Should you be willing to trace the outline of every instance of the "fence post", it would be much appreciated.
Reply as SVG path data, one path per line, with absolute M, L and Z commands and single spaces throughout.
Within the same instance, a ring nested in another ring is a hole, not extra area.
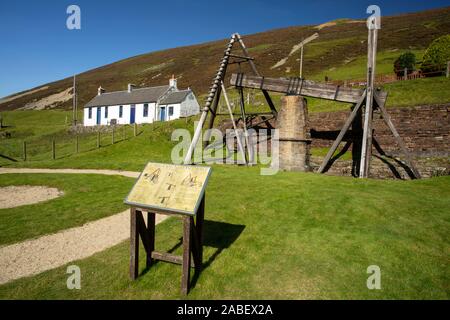
M 115 128 L 113 125 L 112 130 L 112 144 L 116 143 L 115 142 Z
M 100 131 L 97 131 L 97 148 L 100 148 Z
M 80 136 L 76 135 L 76 142 L 75 140 L 76 146 L 76 153 L 80 152 L 79 151 L 79 137 Z
M 135 138 L 137 134 L 137 125 L 138 124 L 134 123 L 134 134 Z
M 27 161 L 27 150 L 26 141 L 23 141 L 23 160 L 26 161 Z
M 56 150 L 55 139 L 53 139 L 52 142 L 52 159 L 55 160 L 56 156 Z
M 409 69 L 405 68 L 404 69 L 404 80 L 407 80 L 407 70 Z
M 450 76 L 450 61 L 447 62 L 446 77 L 449 78 Z

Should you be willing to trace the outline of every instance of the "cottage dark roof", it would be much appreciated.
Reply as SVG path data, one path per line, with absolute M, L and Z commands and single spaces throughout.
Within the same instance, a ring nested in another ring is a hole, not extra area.
M 181 90 L 183 91 L 178 91 L 169 93 L 169 94 L 160 101 L 160 104 L 168 105 L 169 104 L 175 104 L 183 102 L 187 96 L 191 93 L 191 90 Z
M 125 91 L 107 92 L 95 97 L 84 106 L 86 107 L 109 106 L 113 105 L 132 104 L 150 102 L 155 102 L 170 88 L 167 84 L 166 86 L 162 86 L 143 88 L 134 88 L 131 92 Z

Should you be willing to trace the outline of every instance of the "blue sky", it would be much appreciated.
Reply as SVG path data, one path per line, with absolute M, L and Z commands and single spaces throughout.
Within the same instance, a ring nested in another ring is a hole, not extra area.
M 367 1 L 363 0 L 334 1 L 330 0 L 297 1 L 283 0 L 270 1 L 266 0 L 188 1 L 173 0 L 159 1 L 149 0 L 145 1 L 131 0 L 124 1 L 110 0 L 55 0 L 27 1 L 18 0 L 14 1 L 0 1 L 0 97 L 63 78 L 128 57 L 157 50 L 227 38 L 234 32 L 247 34 L 294 25 L 317 24 L 338 18 L 367 18 L 365 11 L 368 5 L 376 4 L 381 7 L 382 15 L 390 15 L 446 6 L 450 6 L 450 1 L 428 0 Z M 70 30 L 66 29 L 67 7 L 73 3 L 81 7 L 81 30 Z

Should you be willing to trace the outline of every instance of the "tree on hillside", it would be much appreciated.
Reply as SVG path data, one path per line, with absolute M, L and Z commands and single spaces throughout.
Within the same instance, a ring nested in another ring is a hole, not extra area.
M 402 54 L 395 60 L 394 65 L 394 71 L 397 75 L 398 76 L 403 76 L 405 67 L 407 70 L 408 75 L 414 71 L 415 71 L 416 59 L 416 57 L 414 53 L 411 52 L 407 52 Z
M 422 72 L 427 76 L 436 76 L 440 75 L 445 72 L 448 61 L 450 61 L 450 34 L 438 38 L 433 41 L 427 49 L 424 55 L 423 60 L 421 67 Z

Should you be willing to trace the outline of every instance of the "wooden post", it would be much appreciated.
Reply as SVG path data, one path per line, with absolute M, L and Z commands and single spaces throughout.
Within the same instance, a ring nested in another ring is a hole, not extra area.
M 100 148 L 100 131 L 97 131 L 97 148 Z
M 299 77 L 302 78 L 303 72 L 303 62 L 304 50 L 304 46 L 302 43 L 301 50 L 300 65 Z M 303 43 L 303 38 L 302 41 Z
M 191 220 L 192 218 L 189 216 L 183 216 L 183 253 L 182 270 L 182 274 L 181 291 L 183 295 L 187 295 L 189 288 L 190 275 L 191 255 L 191 227 L 192 229 Z
M 407 72 L 408 70 L 405 66 L 404 71 L 404 80 L 405 80 L 409 79 L 407 77 Z
M 151 212 L 147 212 L 147 231 L 149 238 L 149 242 L 148 246 L 149 246 L 147 254 L 147 259 L 146 264 L 147 268 L 150 268 L 153 262 L 152 257 L 151 258 L 152 253 L 155 249 L 155 213 Z
M 364 121 L 362 147 L 361 153 L 360 178 L 364 178 L 368 177 L 370 165 L 372 144 L 372 125 L 373 111 L 374 89 L 374 85 L 376 61 L 377 37 L 378 31 L 376 27 L 369 28 L 368 37 L 368 45 L 367 80 L 366 97 Z
M 199 257 L 200 267 L 202 263 L 203 259 L 203 225 L 204 219 L 205 205 L 205 201 L 206 195 L 204 194 L 198 210 L 197 212 L 196 219 L 196 232 L 199 244 Z
M 138 124 L 134 123 L 134 137 L 138 136 L 137 135 L 137 125 Z
M 242 156 L 244 162 L 247 164 L 245 151 L 242 144 L 241 138 L 237 129 L 232 110 L 229 101 L 227 93 L 224 85 L 221 81 L 221 86 L 226 104 L 228 109 L 233 126 L 234 131 L 237 139 L 237 143 Z
M 137 227 L 136 210 L 135 208 L 131 208 L 130 211 L 130 264 L 129 275 L 132 280 L 136 279 L 138 275 L 139 265 L 139 239 Z
M 52 142 L 52 159 L 55 160 L 56 158 L 56 148 L 55 139 L 53 139 Z
M 113 125 L 112 130 L 112 144 L 116 143 L 115 142 L 115 128 Z
M 23 160 L 26 161 L 27 161 L 27 146 L 26 141 L 23 141 Z

